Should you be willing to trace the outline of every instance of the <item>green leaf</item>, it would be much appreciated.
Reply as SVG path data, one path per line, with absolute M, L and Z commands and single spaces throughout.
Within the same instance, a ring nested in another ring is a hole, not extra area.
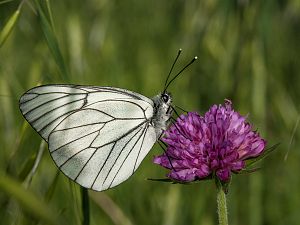
M 21 183 L 20 183 L 8 176 L 3 174 L 4 173 L 0 173 L 0 190 L 7 195 L 14 198 L 22 206 L 24 210 L 31 213 L 36 219 L 43 221 L 43 224 L 56 225 L 60 224 L 58 219 L 49 207 L 35 195 L 31 192 L 23 187 Z
M 196 180 L 188 182 L 182 182 L 174 180 L 167 178 L 147 178 L 147 180 L 152 181 L 158 182 L 162 182 L 174 184 L 178 184 L 189 185 L 201 182 L 208 180 L 211 180 L 212 178 L 213 177 L 209 176 L 207 177 L 206 177 L 200 180 Z
M 258 157 L 246 160 L 246 165 L 245 169 L 247 169 L 251 166 L 260 161 L 266 157 L 276 149 L 277 149 L 277 148 L 279 145 L 279 143 L 276 144 L 267 149 L 259 156 Z
M 0 49 L 12 31 L 18 19 L 20 14 L 20 10 L 18 10 L 20 9 L 16 10 L 13 14 L 8 20 L 6 24 L 4 26 L 0 34 Z
M 174 183 L 174 181 L 168 178 L 147 178 L 147 180 L 151 181 L 166 182 L 170 183 Z
M 253 168 L 242 169 L 241 171 L 237 172 L 232 172 L 235 174 L 247 174 L 255 172 L 261 169 L 262 168 L 255 167 Z

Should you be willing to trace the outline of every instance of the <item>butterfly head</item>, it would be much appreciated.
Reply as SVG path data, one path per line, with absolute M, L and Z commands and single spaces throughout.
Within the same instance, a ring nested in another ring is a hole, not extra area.
M 170 93 L 164 92 L 165 93 L 161 93 L 160 96 L 161 102 L 168 105 L 171 105 L 172 101 L 172 98 Z
M 172 112 L 172 98 L 171 94 L 167 92 L 164 92 L 159 94 L 154 97 L 153 98 L 155 113 L 159 115 L 166 115 L 171 116 Z
M 160 94 L 160 102 L 161 112 L 167 119 L 168 121 L 169 119 L 172 115 L 173 111 L 172 104 L 172 97 L 170 93 L 164 92 Z

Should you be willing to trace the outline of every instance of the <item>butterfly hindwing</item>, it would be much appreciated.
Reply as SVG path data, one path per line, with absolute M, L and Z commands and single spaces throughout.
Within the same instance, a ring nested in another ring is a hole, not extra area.
M 21 97 L 20 102 L 20 108 L 24 116 L 33 127 L 49 144 L 50 153 L 56 164 L 64 174 L 81 185 L 85 187 L 100 191 L 117 185 L 127 179 L 138 167 L 142 160 L 150 150 L 156 141 L 157 136 L 154 128 L 151 126 L 150 121 L 153 115 L 153 101 L 139 94 L 122 89 L 106 87 L 60 85 L 47 85 L 34 88 L 30 90 Z

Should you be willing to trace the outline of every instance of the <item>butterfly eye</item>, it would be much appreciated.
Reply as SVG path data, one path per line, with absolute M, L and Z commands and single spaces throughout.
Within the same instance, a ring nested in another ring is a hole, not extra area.
M 169 95 L 165 94 L 162 94 L 161 99 L 162 97 L 163 102 L 167 103 L 169 100 Z

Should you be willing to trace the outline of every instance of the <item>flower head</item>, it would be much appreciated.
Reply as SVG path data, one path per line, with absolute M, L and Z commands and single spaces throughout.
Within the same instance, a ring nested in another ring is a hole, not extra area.
M 232 172 L 237 172 L 241 170 L 245 167 L 245 160 L 251 158 L 259 156 L 265 149 L 266 141 L 260 137 L 258 133 L 252 130 L 252 126 L 246 121 L 246 118 L 233 110 L 231 101 L 225 100 L 225 106 L 219 105 L 213 105 L 205 115 L 201 116 L 197 113 L 191 112 L 186 115 L 181 115 L 177 120 L 165 133 L 163 141 L 168 144 L 168 148 L 164 154 L 154 158 L 154 163 L 158 164 L 172 171 L 167 175 L 172 179 L 182 182 L 188 182 L 205 178 L 214 174 L 223 182 L 229 181 Z

